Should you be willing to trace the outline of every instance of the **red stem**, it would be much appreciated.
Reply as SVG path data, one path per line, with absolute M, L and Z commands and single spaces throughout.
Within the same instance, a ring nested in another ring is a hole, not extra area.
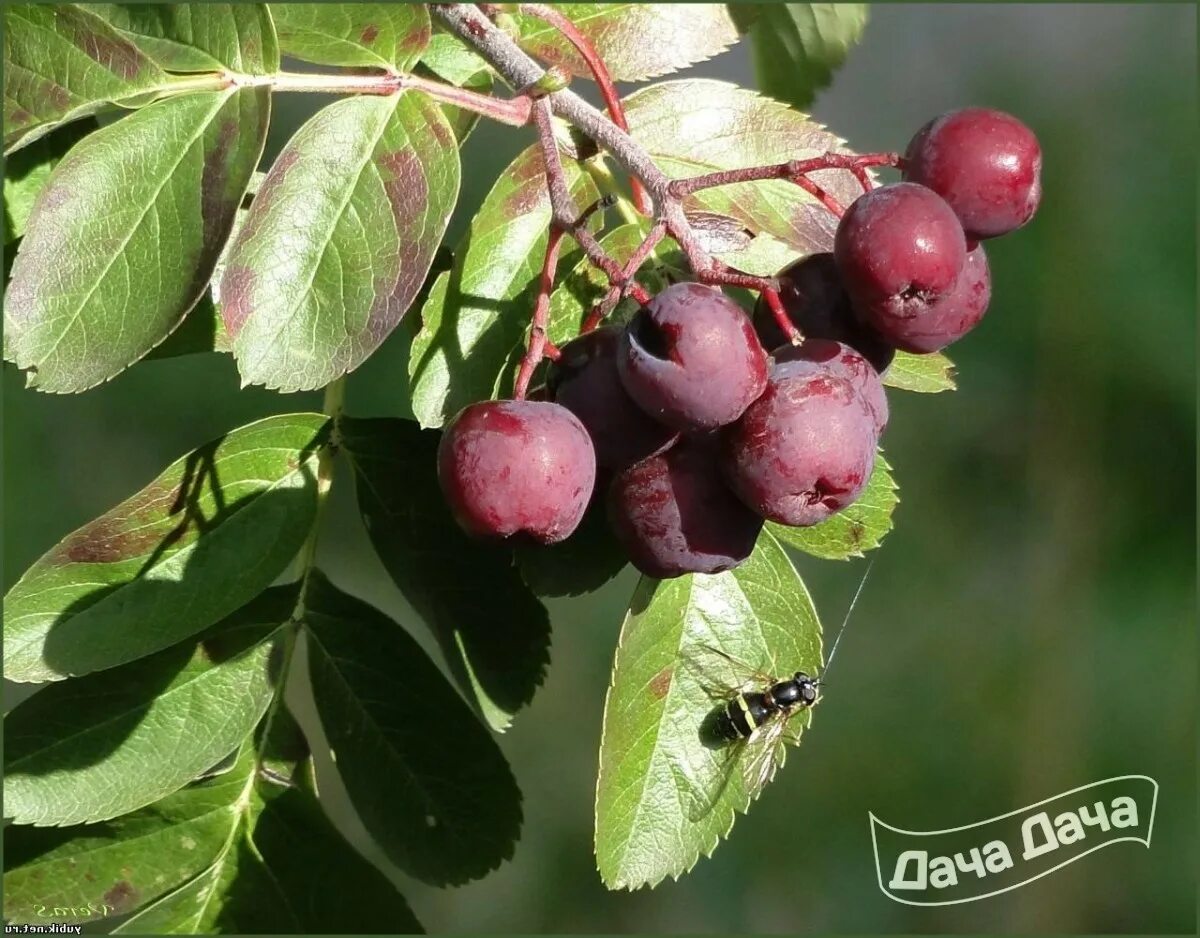
M 573 22 L 551 6 L 538 3 L 521 3 L 518 8 L 519 12 L 542 20 L 554 28 L 569 41 L 584 60 L 598 86 L 612 121 L 623 131 L 628 131 L 628 125 L 619 94 L 606 64 L 588 37 L 583 34 Z M 650 215 L 652 211 L 650 200 L 641 181 L 634 175 L 630 180 L 634 205 L 641 214 Z
M 514 400 L 524 400 L 534 371 L 545 354 L 548 342 L 546 331 L 549 316 L 550 302 L 562 240 L 565 232 L 555 224 L 550 229 L 539 282 L 539 288 L 532 315 L 529 341 L 515 380 L 513 396 Z
M 792 321 L 783 304 L 777 288 L 763 288 L 761 293 L 777 324 L 789 341 L 794 345 L 800 344 L 803 340 L 803 336 Z

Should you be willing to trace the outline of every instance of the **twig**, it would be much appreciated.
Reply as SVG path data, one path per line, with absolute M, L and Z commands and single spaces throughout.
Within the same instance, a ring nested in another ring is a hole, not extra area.
M 556 224 L 551 224 L 539 282 L 539 288 L 532 315 L 529 341 L 514 383 L 513 396 L 515 400 L 524 400 L 534 371 L 544 355 L 547 343 L 546 329 L 548 324 L 550 302 L 564 230 Z

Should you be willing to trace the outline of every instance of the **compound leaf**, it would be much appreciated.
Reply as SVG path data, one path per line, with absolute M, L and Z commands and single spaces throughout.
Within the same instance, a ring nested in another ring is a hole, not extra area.
M 865 4 L 849 3 L 770 3 L 754 5 L 756 15 L 750 33 L 758 88 L 764 93 L 782 102 L 801 108 L 809 107 L 818 90 L 829 84 L 834 70 L 843 63 L 851 47 L 859 41 L 867 23 L 869 7 Z M 734 15 L 745 15 L 742 7 Z
M 892 516 L 899 499 L 896 484 L 891 474 L 891 468 L 881 452 L 877 456 L 872 474 L 863 492 L 853 504 L 820 523 L 809 527 L 790 527 L 770 522 L 767 526 L 781 542 L 823 559 L 842 560 L 863 556 L 865 551 L 879 547 L 883 539 L 893 526 Z
M 178 72 L 203 72 L 225 69 L 242 74 L 269 74 L 279 70 L 279 44 L 265 4 L 237 3 L 174 3 L 170 4 L 87 4 L 81 5 L 101 17 L 163 67 Z
M 359 816 L 388 856 L 407 873 L 432 884 L 456 884 L 480 877 L 511 856 L 521 823 L 520 793 L 501 750 L 409 634 L 376 609 L 336 589 L 317 573 L 310 581 L 305 613 L 311 678 L 317 709 L 339 774 Z
M 620 81 L 638 81 L 676 71 L 721 53 L 738 40 L 738 31 L 726 7 L 720 4 L 700 4 L 564 3 L 554 5 L 555 9 L 569 19 L 592 43 L 608 67 L 614 79 Z M 535 57 L 547 63 L 562 65 L 578 76 L 591 76 L 589 68 L 570 42 L 550 24 L 531 16 L 520 16 L 520 45 Z
M 425 6 L 420 4 L 350 3 L 275 3 L 270 6 L 282 49 L 286 54 L 311 62 L 338 66 L 379 67 L 391 70 L 406 70 L 420 58 L 430 38 L 431 24 Z
M 235 749 L 244 740 L 265 711 L 274 691 L 271 667 L 272 636 L 287 621 L 295 605 L 295 589 L 282 588 L 260 597 L 206 634 L 198 645 L 172 648 L 136 662 L 49 687 L 18 705 L 5 719 L 4 812 L 18 824 L 60 826 L 107 820 L 143 807 L 180 789 Z
M 388 97 L 354 96 L 325 107 L 297 132 L 267 174 L 232 245 L 220 284 L 221 312 L 244 382 L 290 391 L 320 388 L 361 364 L 400 322 L 422 285 L 457 199 L 460 171 L 456 137 L 437 106 L 420 93 L 403 93 Z
M 642 578 L 623 626 L 606 703 L 596 803 L 596 855 L 601 878 L 611 888 L 635 888 L 682 875 L 703 855 L 709 855 L 758 793 L 737 770 L 750 753 L 749 744 L 715 745 L 704 730 L 713 713 L 737 692 L 738 677 L 707 649 L 716 648 L 767 673 L 782 675 L 798 670 L 818 675 L 822 663 L 821 628 L 809 594 L 780 544 L 769 532 L 762 533 L 751 557 L 736 570 L 714 575 L 691 575 L 664 581 Z M 798 733 L 811 719 L 811 711 L 792 717 L 788 732 Z
M 885 385 L 898 389 L 921 393 L 937 393 L 956 389 L 955 366 L 944 354 L 939 352 L 919 355 L 898 351 L 892 363 L 882 376 L 882 380 Z
M 176 461 L 145 489 L 69 536 L 36 562 L 11 589 L 4 601 L 4 675 L 11 680 L 30 682 L 52 681 L 129 662 L 184 640 L 233 612 L 268 587 L 298 551 L 315 520 L 318 453 L 328 440 L 328 418 L 313 413 L 269 417 L 234 431 Z
M 630 132 L 646 147 L 660 168 L 671 177 L 685 177 L 714 171 L 806 159 L 832 151 L 846 152 L 843 141 L 804 115 L 770 99 L 728 83 L 709 80 L 677 80 L 643 88 L 625 99 Z M 771 180 L 706 189 L 686 201 L 689 211 L 703 211 L 734 219 L 753 235 L 767 233 L 803 255 L 831 250 L 838 218 L 800 187 L 784 180 Z M 850 172 L 835 170 L 815 173 L 811 177 L 843 205 L 849 205 L 863 190 Z
M 127 913 L 178 887 L 209 867 L 238 823 L 256 769 L 252 748 L 244 745 L 230 771 L 191 785 L 145 808 L 102 823 L 61 828 L 40 828 L 18 825 L 6 828 L 4 884 L 6 915 L 18 920 L 34 920 L 39 908 L 53 910 L 56 922 L 75 923 Z
M 14 266 L 5 304 L 5 355 L 28 372 L 30 385 L 52 392 L 79 392 L 111 378 L 162 341 L 182 320 L 205 290 L 264 144 L 269 112 L 269 92 L 262 88 L 187 95 L 160 101 L 89 135 L 61 159 L 35 203 Z
M 473 220 L 467 236 L 455 252 L 454 267 L 438 277 L 422 309 L 422 326 L 413 343 L 410 364 L 413 411 L 423 427 L 439 427 L 469 403 L 499 395 L 508 383 L 520 351 L 547 241 L 551 212 L 542 159 L 536 146 L 526 150 L 501 174 Z M 599 197 L 595 185 L 576 161 L 563 159 L 569 188 L 581 209 Z M 563 269 L 575 261 L 564 256 Z
M 172 80 L 152 60 L 95 14 L 69 4 L 6 4 L 4 11 L 4 149 L 6 154 L 37 139 L 62 123 L 94 113 L 109 104 L 118 103 L 165 87 Z
M 455 522 L 440 491 L 435 472 L 439 434 L 399 419 L 343 419 L 340 425 L 343 447 L 354 467 L 359 510 L 376 551 L 393 580 L 432 631 L 455 678 L 493 729 L 501 732 L 510 725 L 515 712 L 529 702 L 543 678 L 548 660 L 550 632 L 548 613 L 523 582 L 507 547 L 483 544 L 466 536 Z

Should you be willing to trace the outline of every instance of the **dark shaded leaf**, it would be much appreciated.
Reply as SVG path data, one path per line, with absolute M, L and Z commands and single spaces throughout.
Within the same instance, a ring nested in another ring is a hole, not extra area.
M 546 670 L 550 635 L 548 614 L 522 581 L 509 548 L 473 541 L 458 527 L 444 501 L 436 477 L 436 454 L 439 435 L 398 419 L 343 419 L 340 425 L 343 449 L 354 465 L 358 506 L 377 554 L 408 601 L 432 629 L 455 679 L 476 703 L 488 724 L 500 732 L 509 726 L 516 711 L 530 701 Z
M 52 170 L 72 146 L 98 126 L 94 119 L 88 118 L 58 128 L 5 159 L 3 188 L 5 245 L 23 236 L 34 202 L 48 181 Z
M 725 50 L 738 40 L 738 32 L 726 7 L 721 4 L 701 4 L 561 3 L 552 6 L 571 20 L 596 48 L 616 81 L 637 81 L 663 75 L 707 59 Z M 525 50 L 546 63 L 563 65 L 579 76 L 591 76 L 590 70 L 571 44 L 554 28 L 539 19 L 519 16 L 520 43 Z
M 319 388 L 360 365 L 397 325 L 421 287 L 456 200 L 460 181 L 457 141 L 437 106 L 421 94 L 405 93 L 388 97 L 361 96 L 344 99 L 321 110 L 295 135 L 269 171 L 233 244 L 220 284 L 221 311 L 244 382 L 289 391 Z
M 360 818 L 389 857 L 410 875 L 434 884 L 455 884 L 478 878 L 512 855 L 521 822 L 520 792 L 496 743 L 406 631 L 372 607 L 339 591 L 317 573 L 309 585 L 305 611 L 311 679 L 318 711 L 339 774 Z
M 81 391 L 109 379 L 161 342 L 182 320 L 204 292 L 263 147 L 269 115 L 269 92 L 264 88 L 188 95 L 158 102 L 87 136 L 58 164 L 35 204 L 13 270 L 5 305 L 5 352 L 21 369 L 30 369 L 29 383 L 47 392 Z
M 262 716 L 275 690 L 271 668 L 272 637 L 287 622 L 295 606 L 296 589 L 283 587 L 264 595 L 206 634 L 198 645 L 173 648 L 136 662 L 49 687 L 20 704 L 5 718 L 4 813 L 18 824 L 60 826 L 106 820 L 142 808 L 180 789 L 239 746 Z
M 790 527 L 768 521 L 768 529 L 783 543 L 824 559 L 843 560 L 863 556 L 865 551 L 879 547 L 883 539 L 893 526 L 892 516 L 899 499 L 890 467 L 881 451 L 877 456 L 873 472 L 864 491 L 854 503 L 819 524 L 804 528 Z
M 579 527 L 566 540 L 554 545 L 521 544 L 516 551 L 522 577 L 536 595 L 550 597 L 577 596 L 594 591 L 620 573 L 628 563 L 626 555 L 609 528 L 603 497 L 599 497 L 588 509 Z
M 883 383 L 887 386 L 898 389 L 921 393 L 937 393 L 956 389 L 955 366 L 944 354 L 939 352 L 919 355 L 898 351 L 892 363 L 882 376 Z
M 174 645 L 233 612 L 268 587 L 296 554 L 313 524 L 316 509 L 318 453 L 328 440 L 328 418 L 315 413 L 276 416 L 242 427 L 176 461 L 141 492 L 72 534 L 37 561 L 10 590 L 4 601 L 4 676 L 14 681 L 51 681 L 119 665 Z
M 732 673 L 728 662 L 707 650 L 714 647 L 774 676 L 801 670 L 818 675 L 822 664 L 821 628 L 807 590 L 781 546 L 769 532 L 763 532 L 751 557 L 739 569 L 715 575 L 691 575 L 665 581 L 642 578 L 623 626 L 606 703 L 596 805 L 596 856 L 601 877 L 610 888 L 635 888 L 679 876 L 712 851 L 761 790 L 761 784 L 747 782 L 741 771 L 748 760 L 764 753 L 753 743 L 716 744 L 706 736 L 706 723 L 717 708 L 735 695 L 744 675 Z M 810 722 L 811 711 L 792 717 L 788 731 L 797 734 Z
M 171 78 L 137 48 L 96 15 L 72 5 L 6 4 L 4 10 L 4 148 L 6 154 L 37 139 L 58 125 L 96 112 L 105 106 L 164 88 Z
M 413 343 L 410 364 L 413 411 L 423 427 L 438 427 L 469 403 L 499 395 L 511 385 L 512 369 L 519 358 L 545 250 L 551 213 L 541 156 L 536 146 L 526 150 L 501 174 L 473 220 L 469 232 L 456 251 L 454 268 L 438 277 L 421 311 L 422 327 Z M 597 188 L 579 163 L 564 158 L 567 181 L 581 210 L 599 197 Z M 575 260 L 563 257 L 564 270 Z
M 428 13 L 422 4 L 352 3 L 273 3 L 270 7 L 283 53 L 314 63 L 342 66 L 378 67 L 390 70 L 405 71 L 420 58 L 430 37 L 431 29 Z
M 279 70 L 279 45 L 265 4 L 239 3 L 172 3 L 168 4 L 86 4 L 80 5 L 100 16 L 162 66 L 177 72 L 201 72 L 227 69 L 242 74 L 269 74 Z

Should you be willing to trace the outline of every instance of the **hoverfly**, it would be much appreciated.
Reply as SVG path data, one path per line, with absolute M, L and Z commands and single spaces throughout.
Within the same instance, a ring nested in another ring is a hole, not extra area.
M 871 569 L 869 564 L 854 595 L 819 678 L 802 671 L 783 672 L 773 660 L 764 668 L 755 667 L 712 645 L 700 645 L 699 650 L 722 661 L 737 679 L 722 689 L 706 686 L 706 693 L 720 703 L 707 717 L 700 731 L 706 747 L 724 752 L 723 777 L 711 799 L 715 805 L 739 767 L 744 795 L 752 802 L 772 778 L 785 757 L 784 742 L 798 743 L 799 733 L 788 735 L 789 724 L 801 714 L 806 714 L 820 700 L 820 689 Z

